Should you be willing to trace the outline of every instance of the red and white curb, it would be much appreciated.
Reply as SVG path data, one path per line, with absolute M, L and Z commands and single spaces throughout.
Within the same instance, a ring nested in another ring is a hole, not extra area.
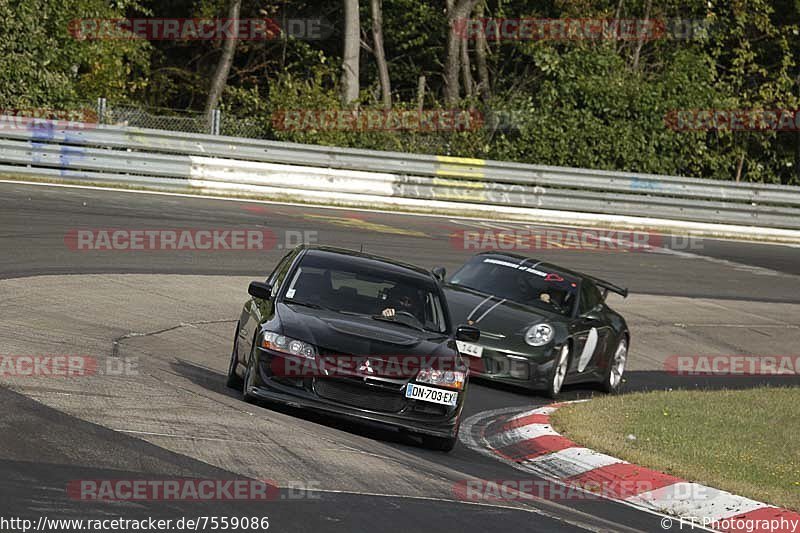
M 460 439 L 467 447 L 551 482 L 580 490 L 597 493 L 599 488 L 604 498 L 705 528 L 726 533 L 743 532 L 800 533 L 800 514 L 709 487 L 687 481 L 665 473 L 641 467 L 611 456 L 582 447 L 556 432 L 550 424 L 549 416 L 562 404 L 554 404 L 527 411 L 518 407 L 483 412 L 466 419 L 462 424 Z

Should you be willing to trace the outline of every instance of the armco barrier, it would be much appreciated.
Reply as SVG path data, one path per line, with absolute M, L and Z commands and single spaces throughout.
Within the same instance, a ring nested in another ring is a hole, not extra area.
M 200 188 L 244 192 L 307 191 L 318 195 L 339 195 L 475 203 L 500 206 L 661 218 L 671 220 L 777 228 L 800 229 L 800 187 L 730 182 L 692 178 L 530 165 L 474 159 L 337 148 L 175 132 L 106 126 L 78 128 L 63 124 L 33 123 L 26 127 L 0 127 L 0 173 L 23 175 L 41 175 L 83 181 L 138 184 L 171 188 Z

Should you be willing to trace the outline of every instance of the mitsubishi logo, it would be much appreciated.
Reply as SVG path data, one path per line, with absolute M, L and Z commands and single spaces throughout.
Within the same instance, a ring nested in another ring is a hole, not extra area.
M 360 365 L 359 370 L 360 373 L 370 374 L 371 375 L 375 373 L 374 369 L 371 366 L 369 359 L 367 359 Z

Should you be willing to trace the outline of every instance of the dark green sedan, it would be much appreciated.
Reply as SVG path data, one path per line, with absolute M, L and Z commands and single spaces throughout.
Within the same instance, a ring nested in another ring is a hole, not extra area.
M 519 255 L 510 253 L 486 252 L 475 256 L 454 273 L 443 288 L 454 320 L 478 327 L 481 332 L 479 343 L 458 342 L 459 351 L 468 359 L 472 376 L 519 386 L 530 390 L 541 391 L 554 398 L 558 396 L 565 384 L 598 383 L 605 392 L 617 392 L 622 384 L 630 343 L 630 334 L 624 318 L 608 306 L 605 300 L 609 291 L 627 296 L 628 290 L 596 278 Z M 444 269 L 434 269 L 440 277 L 444 277 Z

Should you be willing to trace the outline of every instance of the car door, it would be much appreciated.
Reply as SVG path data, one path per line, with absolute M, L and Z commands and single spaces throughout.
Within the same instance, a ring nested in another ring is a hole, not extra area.
M 582 280 L 576 314 L 571 325 L 573 340 L 573 355 L 570 370 L 574 376 L 574 380 L 580 380 L 581 376 L 591 374 L 599 367 L 601 355 L 606 352 L 611 329 L 606 316 L 607 309 L 604 304 L 602 295 L 596 285 L 590 280 Z

